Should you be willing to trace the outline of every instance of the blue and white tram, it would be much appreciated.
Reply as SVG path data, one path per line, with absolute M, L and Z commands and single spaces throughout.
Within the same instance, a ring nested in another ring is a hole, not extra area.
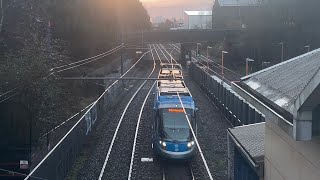
M 154 114 L 153 137 L 153 146 L 156 153 L 157 154 L 166 159 L 183 160 L 187 160 L 191 159 L 194 155 L 195 151 L 195 142 L 187 119 L 184 112 L 183 107 L 184 107 L 192 127 L 195 133 L 197 132 L 196 107 L 192 97 L 188 89 L 185 85 L 183 81 L 179 80 L 167 81 L 169 80 L 160 80 L 156 89 L 154 107 Z M 179 99 L 178 92 L 180 97 L 181 103 Z M 182 108 L 181 102 L 182 102 L 183 106 Z

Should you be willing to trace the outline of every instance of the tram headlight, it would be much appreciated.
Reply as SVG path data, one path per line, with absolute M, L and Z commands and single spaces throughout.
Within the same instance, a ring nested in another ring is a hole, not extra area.
M 194 141 L 192 141 L 188 143 L 187 145 L 190 149 L 194 144 Z
M 164 148 L 166 147 L 166 142 L 160 141 L 159 140 L 160 145 Z
M 163 147 L 166 147 L 166 143 L 164 141 L 162 144 Z

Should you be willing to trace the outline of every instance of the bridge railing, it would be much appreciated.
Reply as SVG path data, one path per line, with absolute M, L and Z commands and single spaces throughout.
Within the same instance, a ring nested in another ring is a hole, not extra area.
M 229 85 L 217 77 L 213 76 L 206 72 L 207 71 L 194 63 L 191 63 L 190 69 L 190 74 L 193 80 L 219 109 L 229 121 L 233 126 L 247 125 L 266 121 L 263 115 L 251 105 L 244 100 L 244 99 L 231 89 L 230 85 Z

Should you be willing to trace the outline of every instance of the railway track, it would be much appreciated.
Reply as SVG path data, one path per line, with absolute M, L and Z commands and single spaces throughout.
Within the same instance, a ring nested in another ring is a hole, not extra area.
M 224 164 L 220 167 L 220 161 L 223 161 L 226 147 L 220 145 L 218 146 L 206 142 L 213 142 L 217 139 L 225 139 L 225 130 L 228 126 L 222 121 L 217 109 L 212 112 L 212 106 L 204 96 L 199 93 L 199 89 L 195 88 L 192 81 L 187 77 L 187 82 L 194 93 L 197 98 L 196 102 L 199 103 L 199 122 L 201 122 L 200 128 L 200 135 L 198 132 L 199 143 L 203 149 L 203 153 L 197 152 L 195 157 L 189 162 L 179 162 L 181 163 L 167 161 L 157 157 L 154 153 L 152 147 L 153 102 L 154 98 L 151 94 L 154 81 L 129 81 L 134 87 L 123 97 L 124 99 L 118 106 L 113 113 L 106 115 L 106 119 L 111 122 L 104 122 L 106 125 L 98 130 L 102 135 L 100 140 L 97 140 L 98 144 L 93 153 L 89 162 L 89 168 L 82 173 L 83 176 L 79 176 L 78 179 L 151 179 L 157 180 L 170 179 L 193 179 L 197 180 L 208 179 L 224 179 L 225 175 L 223 173 L 225 169 Z M 173 49 L 171 45 L 152 44 L 148 47 L 152 48 L 151 54 L 153 62 L 153 73 L 151 72 L 147 77 L 156 77 L 156 62 L 163 63 L 170 62 L 169 57 L 171 58 L 167 49 Z M 203 161 L 204 157 L 208 160 L 209 164 L 205 166 Z M 214 154 L 223 152 L 222 156 Z M 208 173 L 209 167 L 213 174 Z M 172 55 L 178 56 L 178 52 Z M 222 174 L 217 176 L 215 173 Z
M 135 128 L 140 121 L 140 117 L 139 112 L 136 107 L 141 107 L 138 109 L 143 109 L 145 104 L 143 100 L 147 98 L 149 95 L 153 86 L 153 82 L 145 80 L 144 81 L 135 92 L 125 107 L 119 120 L 107 153 L 98 179 L 126 179 L 130 169 L 132 149 L 136 145 L 135 140 L 131 137 L 135 137 Z M 152 70 L 147 78 L 154 77 L 158 74 L 155 73 L 156 67 L 156 62 L 153 56 L 153 66 Z
M 225 72 L 222 76 L 221 70 L 222 66 L 218 63 L 210 59 L 201 56 L 197 58 L 193 57 L 193 56 L 197 56 L 196 55 L 194 51 L 192 51 L 192 60 L 196 61 L 197 63 L 209 72 L 209 73 L 218 77 L 221 79 L 225 80 L 228 84 L 231 84 L 231 81 L 234 81 L 241 80 L 239 79 L 243 76 L 238 73 L 233 71 L 228 68 L 224 67 Z M 170 44 L 176 51 L 180 53 L 181 50 L 180 49 L 177 45 L 174 44 Z M 209 68 L 208 66 L 209 64 Z
M 163 167 L 162 176 L 162 180 L 195 180 L 195 177 L 191 166 L 189 162 L 172 163 L 174 162 L 169 163 L 167 162 Z
M 166 179 L 188 179 L 192 180 L 195 179 L 190 163 L 175 163 L 163 160 L 157 157 L 154 153 L 152 149 L 152 126 L 153 118 L 152 114 L 153 100 L 153 96 L 148 99 L 146 98 L 144 101 L 145 105 L 145 109 L 140 111 L 141 123 L 138 123 L 136 131 L 135 147 L 133 148 L 132 155 L 132 159 L 128 179 L 157 179 L 161 180 Z M 156 45 L 153 44 L 152 46 L 160 62 L 171 62 L 168 58 L 169 53 L 166 50 L 164 46 L 156 44 Z
M 190 162 L 189 164 L 188 162 L 188 166 L 187 166 L 183 164 L 175 164 L 174 168 L 177 168 L 181 170 L 177 171 L 172 171 L 176 173 L 164 173 L 163 177 L 165 177 L 165 179 L 175 179 L 180 176 L 187 176 L 191 177 L 191 179 L 195 179 L 194 172 L 194 171 L 199 172 L 196 174 L 200 175 L 197 177 L 201 177 L 200 180 L 203 177 L 206 177 L 206 179 L 210 179 L 212 180 L 213 178 L 209 168 L 207 164 L 207 162 L 203 154 L 200 146 L 198 142 L 197 137 L 194 136 L 197 146 L 198 151 L 197 152 L 196 158 L 200 158 L 202 163 L 203 164 L 199 164 L 196 166 L 192 167 Z M 167 57 L 168 54 L 174 62 L 177 62 L 173 56 L 166 50 L 162 51 L 163 57 L 164 57 L 169 61 L 168 57 Z M 170 162 L 163 162 L 162 165 L 163 172 L 168 172 L 165 170 L 172 165 Z M 206 171 L 204 175 L 203 172 L 200 172 L 199 166 L 205 166 L 203 167 Z M 162 45 L 159 46 L 163 49 L 165 49 L 166 48 Z M 184 177 L 186 178 L 178 178 L 179 179 L 189 179 L 189 178 Z M 193 134 L 194 135 L 196 135 L 195 134 L 192 130 Z M 167 54 L 167 55 L 165 54 L 164 52 L 168 53 Z M 191 125 L 189 121 L 190 126 L 191 128 Z M 187 119 L 189 118 L 187 117 L 186 117 Z M 192 176 L 189 175 L 192 174 Z M 173 168 L 168 168 L 171 169 Z M 188 172 L 190 173 L 185 173 Z
M 160 175 L 160 165 L 159 160 L 154 155 L 152 147 L 152 136 L 153 114 L 153 96 L 150 96 L 152 90 L 155 83 L 153 83 L 152 87 L 149 91 L 142 104 L 143 108 L 141 108 L 136 129 L 134 143 L 132 151 L 131 159 L 130 168 L 128 176 L 128 180 L 131 179 L 159 179 Z M 154 59 L 159 58 L 157 59 L 161 64 L 162 61 L 154 45 L 149 45 L 155 49 L 151 52 Z

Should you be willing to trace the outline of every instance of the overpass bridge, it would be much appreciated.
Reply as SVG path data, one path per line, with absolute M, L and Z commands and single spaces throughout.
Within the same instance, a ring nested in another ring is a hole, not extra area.
M 182 43 L 208 41 L 219 41 L 226 40 L 231 41 L 236 38 L 240 36 L 241 34 L 246 33 L 246 31 L 242 29 L 218 29 L 202 30 L 199 29 L 195 30 L 177 30 L 159 31 L 155 30 L 153 31 L 141 32 L 131 33 L 127 33 L 125 39 L 129 41 L 138 40 L 136 39 L 141 39 L 141 41 L 150 43 L 155 42 L 169 42 Z

